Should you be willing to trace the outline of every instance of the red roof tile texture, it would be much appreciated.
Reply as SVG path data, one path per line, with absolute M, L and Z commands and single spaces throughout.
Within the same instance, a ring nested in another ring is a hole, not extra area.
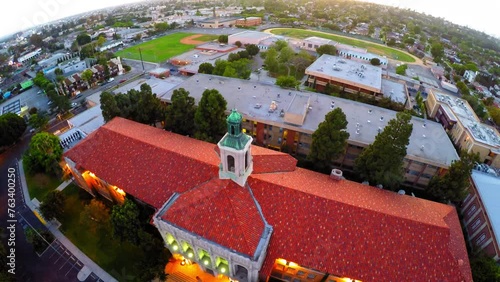
M 253 257 L 259 243 L 260 238 L 264 231 L 265 224 L 260 214 L 250 193 L 247 188 L 243 188 L 231 180 L 222 180 L 216 178 L 180 195 L 175 201 L 173 205 L 163 214 L 161 218 L 177 226 L 190 231 L 218 244 L 237 251 L 250 257 Z
M 248 182 L 258 202 L 267 221 L 274 229 L 263 266 L 260 273 L 264 277 L 270 275 L 276 258 L 281 258 L 321 271 L 366 281 L 472 281 L 465 245 L 456 213 L 452 207 L 375 188 L 346 180 L 334 181 L 327 176 L 299 168 L 294 172 L 252 175 Z M 455 223 L 448 225 L 450 221 Z
M 156 208 L 160 208 L 174 192 L 183 192 L 209 180 L 218 173 L 218 166 L 219 160 L 213 150 L 213 145 L 208 143 L 171 133 L 149 126 L 137 123 L 121 118 L 115 118 L 90 135 L 65 154 L 82 169 L 91 171 L 101 179 L 122 189 L 126 192 Z
M 295 159 L 285 154 L 253 146 L 254 170 L 247 183 L 261 207 L 264 217 L 273 228 L 273 232 L 265 261 L 260 273 L 264 279 L 271 273 L 275 259 L 281 258 L 321 271 L 367 281 L 472 281 L 469 263 L 457 214 L 453 207 L 387 191 L 345 180 L 335 181 L 324 175 L 295 167 Z M 102 179 L 159 209 L 175 191 L 182 194 L 166 215 L 166 219 L 207 239 L 246 254 L 253 254 L 263 226 L 248 192 L 231 181 L 217 179 L 219 159 L 213 145 L 119 118 L 115 118 L 64 154 L 79 166 L 94 173 Z

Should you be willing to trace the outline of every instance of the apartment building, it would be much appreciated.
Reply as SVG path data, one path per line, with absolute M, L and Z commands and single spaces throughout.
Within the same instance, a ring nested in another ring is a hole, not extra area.
M 476 169 L 472 171 L 470 193 L 463 202 L 461 207 L 463 218 L 463 222 L 465 226 L 469 243 L 477 248 L 484 251 L 487 255 L 493 258 L 498 262 L 500 259 L 500 250 L 499 246 L 500 238 L 500 208 L 497 201 L 500 197 L 500 178 L 495 172 L 490 173 Z
M 444 93 L 434 89 L 430 89 L 426 102 L 427 111 L 429 117 L 442 124 L 445 129 L 450 135 L 452 141 L 456 146 L 469 152 L 479 153 L 480 162 L 496 167 L 500 167 L 500 135 L 496 129 L 481 122 L 472 109 L 466 100 L 450 95 Z
M 255 144 L 276 150 L 284 151 L 294 155 L 306 156 L 309 152 L 312 141 L 312 134 L 323 120 L 327 113 L 336 107 L 340 107 L 346 115 L 348 123 L 347 130 L 350 134 L 345 154 L 334 162 L 344 170 L 351 170 L 354 165 L 354 161 L 361 151 L 375 140 L 375 136 L 386 126 L 388 121 L 396 117 L 396 112 L 366 104 L 317 93 L 284 89 L 274 85 L 232 78 L 203 74 L 198 74 L 191 77 L 167 92 L 161 99 L 164 103 L 169 103 L 174 89 L 185 88 L 198 103 L 205 89 L 217 89 L 226 98 L 228 109 L 235 108 L 243 115 L 243 131 L 253 137 Z M 404 161 L 405 177 L 405 185 L 422 188 L 426 187 L 432 176 L 443 173 L 448 168 L 452 161 L 460 159 L 445 131 L 439 123 L 419 118 L 412 117 L 413 130 L 407 150 L 407 155 Z

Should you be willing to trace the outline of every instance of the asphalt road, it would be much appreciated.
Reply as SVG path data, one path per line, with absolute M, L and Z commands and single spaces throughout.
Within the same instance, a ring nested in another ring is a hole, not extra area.
M 72 256 L 58 241 L 54 241 L 48 249 L 40 256 L 35 253 L 31 245 L 26 240 L 24 233 L 24 229 L 31 226 L 37 229 L 45 229 L 45 227 L 24 203 L 21 185 L 18 175 L 19 171 L 17 165 L 17 161 L 28 146 L 31 136 L 28 134 L 27 136 L 7 151 L 0 155 L 0 226 L 5 229 L 9 224 L 15 224 L 15 239 L 16 277 L 18 281 L 29 282 L 60 282 L 67 282 L 78 281 L 77 274 L 84 265 Z M 8 218 L 7 202 L 8 172 L 9 168 L 16 170 L 15 201 L 15 218 L 17 222 L 7 222 Z M 99 281 L 95 275 L 90 275 L 86 281 Z M 7 245 L 7 238 L 3 237 L 1 239 L 2 244 Z

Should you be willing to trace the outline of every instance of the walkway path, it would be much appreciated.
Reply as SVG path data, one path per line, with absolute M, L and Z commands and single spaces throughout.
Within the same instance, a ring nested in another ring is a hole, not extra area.
M 55 225 L 50 222 L 45 225 L 51 232 L 58 241 L 67 249 L 79 260 L 85 265 L 82 269 L 89 274 L 87 270 L 89 269 L 95 274 L 103 281 L 108 282 L 117 282 L 117 280 L 110 275 L 81 251 L 67 238 L 59 231 Z M 21 159 L 18 166 L 20 177 L 22 189 L 24 195 L 24 199 L 27 205 L 31 210 L 35 214 L 39 213 L 30 199 L 24 172 L 22 163 Z M 72 181 L 66 181 L 57 188 L 60 192 Z M 82 276 L 78 274 L 79 278 Z M 87 278 L 86 276 L 84 280 Z

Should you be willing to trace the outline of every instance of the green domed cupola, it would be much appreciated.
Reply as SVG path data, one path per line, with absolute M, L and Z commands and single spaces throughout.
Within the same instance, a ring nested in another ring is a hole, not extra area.
M 222 179 L 231 179 L 243 187 L 247 178 L 253 170 L 253 165 L 251 153 L 251 146 L 252 138 L 242 132 L 242 115 L 237 110 L 233 109 L 230 114 L 226 119 L 228 132 L 224 136 L 218 143 L 221 161 L 219 173 L 219 177 Z
M 242 116 L 237 110 L 233 109 L 230 115 L 226 118 L 227 123 L 228 133 L 223 137 L 222 141 L 222 145 L 228 147 L 238 150 L 242 150 L 251 138 L 247 135 L 242 133 Z

